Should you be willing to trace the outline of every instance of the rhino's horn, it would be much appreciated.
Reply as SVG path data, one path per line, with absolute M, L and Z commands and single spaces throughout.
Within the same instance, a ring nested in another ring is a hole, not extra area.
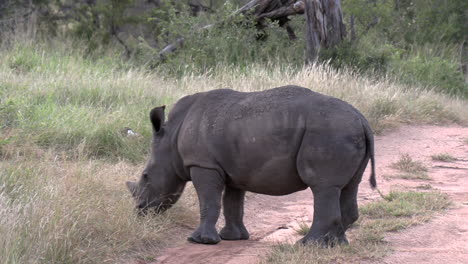
M 126 184 L 128 190 L 129 190 L 133 197 L 136 197 L 138 185 L 137 182 L 127 181 Z

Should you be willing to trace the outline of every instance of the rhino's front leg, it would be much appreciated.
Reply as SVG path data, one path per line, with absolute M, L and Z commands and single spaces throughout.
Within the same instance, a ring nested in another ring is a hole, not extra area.
M 225 240 L 244 240 L 249 238 L 249 234 L 243 223 L 244 203 L 245 191 L 232 187 L 226 186 L 223 198 L 223 207 L 226 225 L 220 232 L 221 238 Z
M 221 203 L 221 195 L 225 185 L 224 178 L 216 170 L 207 169 L 196 167 L 192 167 L 190 170 L 190 175 L 198 196 L 200 207 L 200 226 L 192 234 L 188 239 L 190 242 L 205 244 L 217 244 L 221 239 L 217 231 L 215 226 L 220 214 Z

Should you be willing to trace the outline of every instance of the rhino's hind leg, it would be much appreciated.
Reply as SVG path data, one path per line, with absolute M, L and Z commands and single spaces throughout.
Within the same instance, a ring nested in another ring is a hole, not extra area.
M 249 238 L 249 234 L 243 223 L 244 205 L 244 201 L 245 191 L 238 189 L 232 187 L 226 186 L 223 199 L 223 207 L 226 225 L 220 232 L 221 238 L 225 240 L 245 240 Z
M 317 243 L 322 246 L 333 246 L 336 244 L 346 243 L 344 233 L 344 229 L 342 225 L 342 222 L 339 197 L 340 197 L 340 189 L 336 187 L 331 187 L 327 188 L 319 188 L 314 191 L 314 213 L 312 225 L 307 235 L 299 241 L 304 244 L 311 243 Z
M 364 157 L 364 158 L 360 165 L 355 174 L 349 183 L 342 189 L 340 197 L 340 204 L 342 220 L 343 227 L 345 232 L 353 223 L 357 221 L 359 217 L 358 204 L 357 202 L 358 188 L 361 181 L 369 159 L 368 157 Z M 346 237 L 343 233 L 343 240 L 347 241 Z
M 340 203 L 342 219 L 342 223 L 344 231 L 345 232 L 359 217 L 357 201 L 357 190 L 358 192 L 357 184 L 353 185 L 354 184 L 349 184 L 342 190 L 340 198 Z M 344 232 L 341 239 L 347 244 L 347 239 Z
M 221 197 L 224 186 L 224 178 L 217 172 L 215 170 L 193 167 L 190 171 L 191 178 L 195 188 L 199 200 L 200 208 L 200 226 L 192 234 L 188 239 L 190 242 L 205 244 L 217 244 L 221 240 L 215 226 L 220 214 L 221 203 Z

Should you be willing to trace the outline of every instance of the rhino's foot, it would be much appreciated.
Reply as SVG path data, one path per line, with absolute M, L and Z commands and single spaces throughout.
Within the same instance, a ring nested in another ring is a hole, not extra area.
M 220 235 L 223 240 L 246 240 L 249 238 L 249 234 L 247 230 L 244 225 L 240 225 L 242 226 L 226 226 L 220 231 Z
M 215 244 L 220 243 L 221 239 L 219 235 L 216 231 L 216 230 L 209 232 L 202 232 L 197 229 L 197 230 L 190 235 L 187 239 L 189 241 L 194 243 L 205 244 Z
M 307 245 L 312 244 L 314 244 L 320 247 L 324 248 L 333 247 L 337 245 L 348 245 L 349 243 L 347 239 L 345 234 L 342 235 L 338 237 L 328 235 L 317 238 L 310 237 L 306 236 L 298 241 L 297 240 L 297 244 Z

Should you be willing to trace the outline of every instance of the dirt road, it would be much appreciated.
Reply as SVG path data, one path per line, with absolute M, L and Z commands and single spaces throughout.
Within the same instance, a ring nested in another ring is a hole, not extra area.
M 377 178 L 380 190 L 385 193 L 392 189 L 413 189 L 423 185 L 448 193 L 454 202 L 453 208 L 445 213 L 437 216 L 427 224 L 388 234 L 386 239 L 394 250 L 389 256 L 375 263 L 468 263 L 468 128 L 457 127 L 414 126 L 403 127 L 386 135 L 376 137 Z M 276 197 L 252 194 L 247 196 L 245 208 L 245 224 L 251 234 L 250 241 L 223 241 L 217 245 L 211 246 L 186 243 L 180 247 L 168 249 L 152 263 L 166 264 L 193 263 L 216 263 L 241 264 L 257 263 L 260 257 L 268 251 L 272 241 L 293 242 L 299 238 L 295 233 L 294 226 L 301 222 L 309 222 L 313 213 L 313 203 L 311 190 L 307 190 L 286 196 Z M 415 160 L 422 161 L 429 169 L 430 180 L 406 180 L 387 177 L 397 172 L 390 168 L 390 164 L 397 161 L 405 152 Z M 368 181 L 369 172 L 367 171 L 362 182 L 358 199 L 361 204 L 380 198 L 378 193 L 371 190 Z M 431 155 L 446 153 L 457 158 L 455 162 L 440 162 L 431 160 Z M 222 219 L 218 224 L 222 226 Z

